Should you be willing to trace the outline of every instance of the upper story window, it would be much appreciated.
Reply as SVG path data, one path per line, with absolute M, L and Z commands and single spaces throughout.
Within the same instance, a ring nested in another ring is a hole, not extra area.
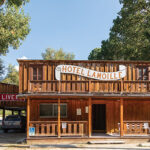
M 148 67 L 138 67 L 137 70 L 137 80 L 148 80 Z
M 43 68 L 41 67 L 33 67 L 33 80 L 42 80 L 43 78 Z

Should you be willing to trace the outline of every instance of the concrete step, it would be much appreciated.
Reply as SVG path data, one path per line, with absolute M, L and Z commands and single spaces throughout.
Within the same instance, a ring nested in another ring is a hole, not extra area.
M 138 145 L 141 147 L 150 147 L 150 143 L 142 143 Z
M 95 140 L 97 141 L 88 141 L 88 144 L 125 144 L 125 141 L 121 140 L 99 140 L 101 141 Z

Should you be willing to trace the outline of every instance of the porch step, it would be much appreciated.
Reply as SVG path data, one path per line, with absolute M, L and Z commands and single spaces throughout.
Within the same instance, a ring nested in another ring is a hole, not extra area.
M 88 144 L 125 144 L 125 141 L 121 140 L 102 140 L 98 141 L 88 141 Z

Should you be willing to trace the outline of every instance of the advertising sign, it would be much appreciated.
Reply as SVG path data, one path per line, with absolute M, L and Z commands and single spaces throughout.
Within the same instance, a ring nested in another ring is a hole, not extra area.
M 119 65 L 119 71 L 115 72 L 101 72 L 85 68 L 77 66 L 69 65 L 58 65 L 55 70 L 55 76 L 57 80 L 61 80 L 61 73 L 70 74 L 74 74 L 79 75 L 85 77 L 91 78 L 99 80 L 118 80 L 125 77 L 126 75 L 126 67 L 123 65 Z

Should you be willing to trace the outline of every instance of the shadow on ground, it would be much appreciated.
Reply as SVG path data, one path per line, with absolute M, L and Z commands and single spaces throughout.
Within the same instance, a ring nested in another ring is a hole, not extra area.
M 15 130 L 9 130 L 8 133 L 4 133 L 3 130 L 0 130 L 0 144 L 16 144 L 18 140 L 20 140 L 25 139 L 26 135 L 26 133 L 21 132 L 23 131 Z

